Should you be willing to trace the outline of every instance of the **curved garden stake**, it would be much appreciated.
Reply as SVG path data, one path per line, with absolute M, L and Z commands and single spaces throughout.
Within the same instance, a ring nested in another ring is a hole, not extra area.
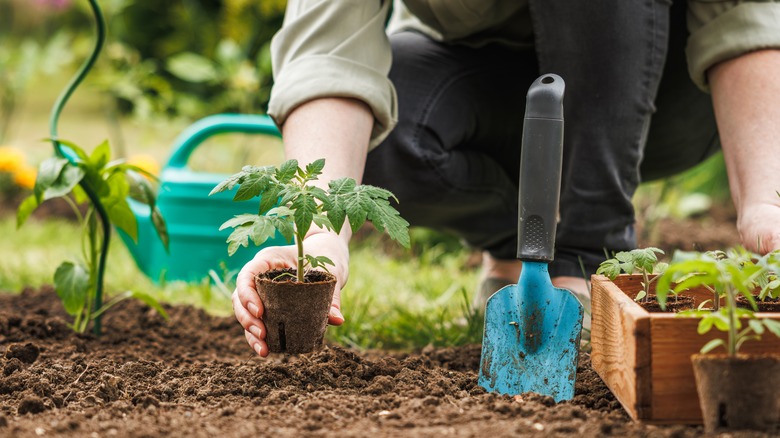
M 74 163 L 77 159 L 76 155 L 65 149 L 58 139 L 58 121 L 62 110 L 72 94 L 85 77 L 96 61 L 105 41 L 105 22 L 100 8 L 96 0 L 88 0 L 96 20 L 96 38 L 94 47 L 92 52 L 60 95 L 53 106 L 50 116 L 50 138 L 56 154 Z M 106 260 L 110 241 L 111 225 L 108 215 L 97 194 L 85 177 L 78 183 L 92 203 L 101 221 L 103 236 L 100 257 L 98 263 L 96 294 L 93 308 L 96 313 L 102 306 L 103 286 Z M 101 316 L 99 315 L 94 318 L 93 332 L 98 336 L 101 332 Z

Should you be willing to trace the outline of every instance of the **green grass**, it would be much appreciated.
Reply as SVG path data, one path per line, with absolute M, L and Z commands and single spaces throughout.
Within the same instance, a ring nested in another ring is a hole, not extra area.
M 328 339 L 341 344 L 361 348 L 414 349 L 430 345 L 459 345 L 481 341 L 481 320 L 468 306 L 477 282 L 477 270 L 465 268 L 469 253 L 450 238 L 424 230 L 414 230 L 413 235 L 413 249 L 409 251 L 388 244 L 376 233 L 370 233 L 352 243 L 350 280 L 342 295 L 342 305 L 346 320 L 343 326 L 329 328 Z M 17 231 L 13 216 L 0 218 L 0 232 L 4 237 L 0 243 L 0 253 L 5 255 L 0 261 L 0 291 L 18 292 L 27 286 L 35 288 L 51 283 L 54 270 L 64 260 L 74 260 L 79 257 L 80 231 L 74 222 L 60 219 L 41 220 L 34 218 Z M 173 282 L 157 286 L 140 272 L 126 249 L 117 238 L 112 243 L 106 275 L 106 291 L 110 295 L 129 290 L 147 292 L 162 302 L 192 305 L 222 316 L 231 314 L 230 294 L 234 286 L 229 278 L 225 286 L 217 286 L 207 278 L 198 283 Z

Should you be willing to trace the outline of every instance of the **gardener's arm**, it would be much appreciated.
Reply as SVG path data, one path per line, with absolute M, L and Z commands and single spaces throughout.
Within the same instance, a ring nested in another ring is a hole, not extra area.
M 743 55 L 720 63 L 711 69 L 708 74 L 721 141 L 728 172 L 731 192 L 738 214 L 737 224 L 743 245 L 751 250 L 763 253 L 780 248 L 780 187 L 780 73 L 780 50 L 762 50 Z

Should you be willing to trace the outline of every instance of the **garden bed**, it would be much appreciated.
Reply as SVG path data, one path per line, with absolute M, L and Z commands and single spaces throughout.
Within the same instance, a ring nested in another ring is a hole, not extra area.
M 515 398 L 485 393 L 476 383 L 480 351 L 479 345 L 442 349 L 428 349 L 416 354 L 353 351 L 334 345 L 309 355 L 256 358 L 245 344 L 240 326 L 231 318 L 212 317 L 200 310 L 182 306 L 167 307 L 171 317 L 167 322 L 149 308 L 136 302 L 123 302 L 105 316 L 106 335 L 98 340 L 89 335 L 73 335 L 65 325 L 65 315 L 51 288 L 38 291 L 26 290 L 20 295 L 0 294 L 0 421 L 0 436 L 261 436 L 519 436 L 701 436 L 702 428 L 681 426 L 651 426 L 633 422 L 592 369 L 588 354 L 581 354 L 574 401 L 555 405 L 550 398 L 529 394 Z

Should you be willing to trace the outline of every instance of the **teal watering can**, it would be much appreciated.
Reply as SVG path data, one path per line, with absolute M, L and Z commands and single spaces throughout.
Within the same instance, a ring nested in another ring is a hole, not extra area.
M 220 114 L 201 119 L 184 130 L 175 140 L 171 156 L 161 172 L 157 204 L 167 224 L 169 236 L 169 252 L 165 250 L 153 227 L 149 207 L 131 199 L 127 199 L 138 221 L 138 238 L 136 243 L 126 234 L 119 231 L 120 236 L 140 269 L 154 282 L 182 280 L 192 282 L 202 281 L 212 269 L 219 273 L 226 267 L 228 271 L 239 269 L 254 256 L 260 248 L 251 245 L 247 248 L 242 247 L 232 256 L 228 257 L 226 240 L 231 230 L 218 231 L 221 224 L 236 215 L 257 212 L 257 202 L 232 202 L 233 191 L 227 191 L 209 196 L 209 192 L 228 175 L 192 171 L 186 164 L 193 151 L 207 139 L 215 135 L 226 133 L 245 133 L 280 137 L 280 133 L 272 120 L 268 116 L 231 114 Z M 289 244 L 284 238 L 278 235 L 266 241 L 263 247 Z

